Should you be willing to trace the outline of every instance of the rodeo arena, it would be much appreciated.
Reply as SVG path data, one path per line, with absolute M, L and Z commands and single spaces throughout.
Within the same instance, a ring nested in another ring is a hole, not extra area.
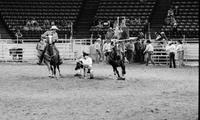
M 0 120 L 198 120 L 199 64 L 199 0 L 0 0 L 0 110 Z

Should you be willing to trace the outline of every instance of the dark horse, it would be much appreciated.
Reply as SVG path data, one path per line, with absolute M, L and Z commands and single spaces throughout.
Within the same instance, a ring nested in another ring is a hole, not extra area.
M 124 56 L 120 48 L 120 45 L 119 44 L 115 44 L 108 56 L 108 62 L 113 68 L 114 75 L 116 75 L 117 73 L 118 79 L 119 80 L 125 80 L 124 75 L 126 74 L 125 65 L 125 61 L 124 63 L 125 59 Z M 122 71 L 122 78 L 120 75 L 117 69 L 117 67 L 121 67 Z
M 49 71 L 49 77 L 56 77 L 56 68 L 58 69 L 59 75 L 60 76 L 61 76 L 60 72 L 59 63 L 59 54 L 57 50 L 55 48 L 54 43 L 50 44 L 51 43 L 47 43 L 44 54 L 44 63 L 46 64 Z

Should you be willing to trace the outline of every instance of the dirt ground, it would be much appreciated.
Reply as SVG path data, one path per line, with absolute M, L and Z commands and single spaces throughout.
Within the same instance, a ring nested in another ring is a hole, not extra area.
M 61 66 L 63 78 L 56 79 L 48 78 L 48 74 L 46 66 L 42 66 L 27 64 L 8 64 L 0 63 L 0 120 L 198 120 L 198 82 L 199 78 L 198 73 L 198 67 L 189 67 L 173 69 L 163 66 L 149 66 L 133 64 L 135 65 L 127 65 L 127 73 L 125 81 L 118 81 L 113 74 L 111 66 L 102 64 L 95 64 L 94 69 L 95 79 L 85 79 L 74 77 L 74 64 L 65 64 Z

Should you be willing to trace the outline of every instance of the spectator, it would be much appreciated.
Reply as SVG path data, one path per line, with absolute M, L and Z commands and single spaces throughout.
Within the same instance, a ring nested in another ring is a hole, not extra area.
M 149 24 L 148 19 L 145 19 L 144 22 L 144 32 L 146 36 L 148 33 L 148 26 Z
M 31 25 L 34 27 L 35 27 L 40 24 L 35 20 L 34 16 L 31 21 Z
M 42 29 L 39 25 L 38 23 L 35 27 L 36 32 L 37 31 L 41 31 Z
M 51 26 L 49 20 L 45 19 L 47 20 L 44 20 L 44 22 L 43 26 L 45 30 L 50 29 Z
M 142 18 L 138 17 L 138 21 L 137 24 L 141 25 L 141 19 Z
M 103 48 L 103 53 L 105 57 L 103 57 L 107 59 L 103 61 L 107 61 L 108 60 L 108 56 L 111 51 L 111 44 L 109 40 L 106 40 L 106 43 L 104 43 Z
M 145 39 L 142 39 L 140 40 L 141 44 L 141 52 L 142 52 L 140 60 L 142 60 L 139 62 L 144 63 L 144 59 L 145 55 L 144 52 L 146 47 L 145 43 Z
M 113 37 L 114 39 L 118 39 L 118 41 L 121 37 L 122 30 L 121 29 L 119 26 L 115 26 L 117 27 L 115 28 Z
M 133 61 L 137 62 L 141 62 L 141 57 L 143 53 L 142 53 L 140 40 L 141 39 L 137 39 L 135 43 L 134 42 L 135 50 L 135 58 L 134 56 L 135 60 Z
M 31 21 L 27 19 L 26 22 L 26 26 L 31 26 Z
M 126 27 L 126 18 L 124 17 L 121 22 L 120 26 L 121 28 Z
M 23 43 L 23 39 L 22 41 L 23 37 L 23 35 L 21 33 L 19 29 L 17 29 L 17 33 L 16 31 L 15 35 L 17 39 L 17 43 Z
M 99 19 L 97 27 L 99 28 L 103 28 L 103 27 L 102 23 Z
M 172 8 L 171 7 L 168 11 L 168 12 L 167 16 L 170 17 L 174 17 L 174 12 Z
M 112 36 L 113 38 L 114 33 L 113 29 L 110 27 L 107 32 L 105 36 L 105 39 L 110 40 L 111 40 Z
M 177 42 L 178 44 L 176 48 L 177 53 L 178 57 L 179 68 L 180 67 L 184 66 L 183 59 L 184 61 L 184 51 L 183 44 L 181 40 L 178 40 Z
M 96 52 L 96 62 L 100 62 L 101 60 L 101 47 L 100 42 L 101 44 L 101 38 L 99 38 L 95 41 L 94 45 Z
M 26 22 L 26 26 L 25 24 L 24 30 L 28 31 L 29 30 L 31 29 L 31 21 L 27 19 Z
M 51 26 L 54 26 L 55 24 L 55 22 L 53 21 L 51 21 Z
M 110 27 L 113 28 L 114 22 L 115 21 L 109 20 L 110 22 Z
M 172 41 L 169 41 L 167 47 L 166 45 L 166 50 L 169 55 L 169 67 L 172 68 L 172 63 L 173 65 L 173 67 L 176 68 L 175 56 L 176 48 Z
M 162 33 L 161 31 L 161 39 L 163 43 L 167 43 L 165 42 L 169 40 L 168 39 L 163 31 Z
M 178 11 L 179 8 L 177 4 L 174 8 L 174 14 L 177 15 L 179 14 L 179 9 Z
M 132 41 L 131 41 L 127 43 L 126 43 L 125 47 L 126 51 L 125 50 L 125 55 L 129 63 L 133 63 L 133 59 L 134 51 L 135 47 L 134 49 L 134 45 Z
M 151 41 L 149 40 L 147 40 L 146 44 L 147 42 L 147 44 L 146 48 L 143 53 L 146 54 L 147 54 L 147 55 L 146 65 L 147 67 L 150 60 L 152 64 L 155 65 L 154 61 L 152 59 L 153 51 L 154 49 L 152 45 L 151 46 Z

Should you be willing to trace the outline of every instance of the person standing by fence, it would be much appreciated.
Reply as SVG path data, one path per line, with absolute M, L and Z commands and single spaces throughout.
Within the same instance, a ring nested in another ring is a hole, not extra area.
M 181 40 L 178 40 L 177 42 L 178 44 L 176 48 L 177 53 L 178 57 L 179 68 L 180 67 L 184 66 L 183 59 L 184 61 L 184 51 L 183 44 Z
M 15 35 L 17 39 L 16 43 L 17 41 L 17 45 L 19 43 L 23 43 L 23 39 L 22 41 L 23 37 L 23 36 L 19 29 L 17 29 L 17 33 L 16 31 Z
M 40 39 L 39 43 L 37 43 L 36 49 L 38 53 L 37 55 L 39 60 L 38 60 L 37 64 L 41 65 L 42 63 L 42 54 L 44 51 L 46 44 L 44 40 Z
M 105 60 L 103 60 L 107 62 L 108 56 L 111 51 L 111 42 L 108 40 L 107 39 L 105 44 L 104 42 L 103 48 L 103 52 L 105 57 L 103 57 L 107 59 Z
M 169 56 L 169 67 L 172 68 L 172 64 L 173 62 L 173 67 L 176 68 L 175 56 L 176 48 L 172 41 L 169 41 L 167 46 L 166 47 L 166 51 L 168 52 Z
M 147 55 L 146 65 L 147 67 L 150 60 L 152 64 L 155 65 L 154 61 L 152 59 L 153 51 L 154 49 L 152 45 L 150 40 L 147 40 L 146 43 L 147 44 L 145 49 L 143 53 L 146 54 L 147 54 Z
M 96 52 L 96 61 L 97 63 L 101 61 L 101 47 L 100 42 L 101 44 L 101 39 L 99 38 L 95 41 L 94 45 Z

